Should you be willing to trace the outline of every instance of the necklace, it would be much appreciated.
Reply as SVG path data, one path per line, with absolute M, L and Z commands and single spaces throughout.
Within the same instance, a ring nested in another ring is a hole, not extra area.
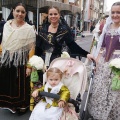
M 24 23 L 20 24 L 16 24 L 17 27 L 21 27 Z
M 16 27 L 20 27 L 20 25 L 16 25 Z
M 17 27 L 20 27 L 21 25 L 16 24 Z
M 14 22 L 15 26 L 17 27 L 21 27 L 24 23 L 25 22 L 21 22 L 21 24 L 18 24 L 15 20 Z
M 51 24 L 52 29 L 53 28 L 57 28 L 59 24 L 58 24 L 55 26 Z

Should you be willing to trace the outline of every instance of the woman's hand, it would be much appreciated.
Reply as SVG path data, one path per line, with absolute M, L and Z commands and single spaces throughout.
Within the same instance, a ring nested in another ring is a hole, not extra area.
M 36 91 L 33 91 L 32 95 L 34 98 L 38 96 L 38 90 L 34 90 Z
M 93 55 L 89 54 L 87 54 L 87 58 L 90 60 L 94 60 L 95 62 L 95 57 L 94 59 Z
M 96 63 L 97 65 L 102 54 L 100 53 L 99 53 L 96 59 Z
M 30 69 L 32 68 L 27 68 L 26 71 L 26 75 L 27 77 L 30 76 L 32 70 Z
M 62 100 L 60 100 L 58 104 L 59 107 L 62 108 L 65 106 L 65 102 Z

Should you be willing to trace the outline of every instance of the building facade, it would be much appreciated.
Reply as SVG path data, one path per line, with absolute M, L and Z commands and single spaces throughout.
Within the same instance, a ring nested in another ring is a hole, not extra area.
M 99 9 L 100 0 L 1 0 L 0 3 L 1 8 L 0 17 L 1 19 L 2 17 L 6 20 L 10 12 L 13 5 L 14 4 L 17 2 L 22 2 L 27 5 L 28 11 L 29 20 L 30 20 L 36 24 L 37 27 L 40 23 L 41 25 L 43 21 L 47 15 L 47 11 L 49 6 L 56 6 L 60 8 L 62 14 L 66 20 L 69 26 L 76 26 L 82 29 L 84 25 L 84 30 L 88 30 L 90 25 L 90 22 L 94 20 L 98 19 Z

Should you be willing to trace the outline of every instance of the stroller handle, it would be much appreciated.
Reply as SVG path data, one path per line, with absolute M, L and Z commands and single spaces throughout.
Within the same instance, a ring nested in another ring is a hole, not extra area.
M 91 75 L 90 80 L 88 91 L 86 98 L 84 109 L 82 113 L 81 120 L 84 120 L 85 118 L 86 112 L 85 114 L 86 111 L 88 100 L 91 88 L 92 82 L 94 77 L 95 71 L 96 63 L 94 59 L 92 59 L 93 65 L 92 71 Z
M 59 100 L 60 99 L 60 95 L 52 93 L 46 92 L 42 92 L 44 91 L 40 92 L 39 93 L 40 97 L 41 96 L 53 98 Z M 70 98 L 68 101 L 68 102 L 73 104 L 75 108 L 79 107 L 80 103 L 79 102 L 75 100 Z
M 92 58 L 93 66 L 96 67 L 96 61 L 93 59 Z
M 58 100 L 60 97 L 60 95 L 55 94 L 47 92 L 39 92 L 39 95 L 42 96 L 53 98 Z

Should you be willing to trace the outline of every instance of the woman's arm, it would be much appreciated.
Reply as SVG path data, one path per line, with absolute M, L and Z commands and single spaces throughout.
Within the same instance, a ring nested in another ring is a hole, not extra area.
M 87 57 L 87 53 L 88 54 L 90 53 L 88 52 L 83 49 L 78 45 L 76 44 L 78 43 L 76 43 L 74 41 L 70 42 L 69 44 L 67 44 L 72 54 L 78 54 L 83 57 Z
M 32 71 L 32 67 L 28 64 L 27 65 L 26 72 L 26 76 L 30 76 L 30 75 Z M 35 52 L 35 48 L 33 46 L 29 53 L 29 59 L 33 56 Z
M 74 40 L 70 33 L 68 31 L 64 36 L 64 38 L 62 39 L 64 39 L 72 54 L 79 54 L 84 57 L 88 57 L 86 56 L 90 53 L 80 47 Z
M 31 36 L 31 40 L 32 38 L 34 42 L 30 44 L 29 48 L 30 46 L 30 50 L 28 56 L 28 61 L 35 53 L 35 42 L 36 36 L 34 31 L 33 28 L 30 28 L 29 36 Z M 32 69 L 30 65 L 27 64 L 26 68 L 27 66 L 26 72 L 26 76 L 29 76 L 31 73 L 31 69 Z
M 41 56 L 43 52 L 42 47 L 42 42 L 39 35 L 36 35 L 36 42 L 35 51 L 35 55 L 40 56 Z

